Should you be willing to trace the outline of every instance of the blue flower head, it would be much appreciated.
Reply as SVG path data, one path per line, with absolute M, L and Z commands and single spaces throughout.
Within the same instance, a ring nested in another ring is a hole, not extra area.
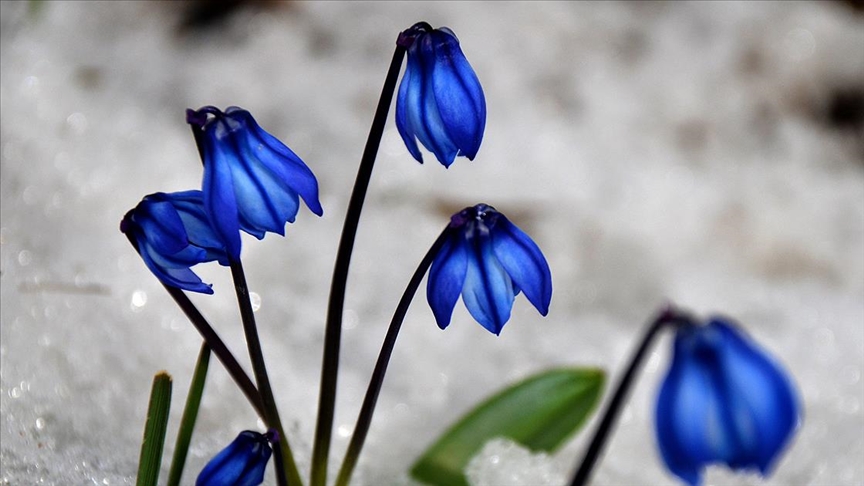
M 484 93 L 477 77 L 461 50 L 458 39 L 451 30 L 445 27 L 433 30 L 426 22 L 420 22 L 400 34 L 398 43 L 407 47 L 407 66 L 400 85 L 396 105 L 396 122 L 398 130 L 410 153 L 417 161 L 422 163 L 422 157 L 415 139 L 435 155 L 438 161 L 448 168 L 459 155 L 473 160 L 479 149 L 483 137 L 486 119 L 486 109 Z
M 656 432 L 660 451 L 668 469 L 690 485 L 700 485 L 702 469 L 708 464 L 721 463 L 735 470 L 756 469 L 763 475 L 767 475 L 799 424 L 801 413 L 795 389 L 786 371 L 734 324 L 721 318 L 715 318 L 703 326 L 682 326 L 676 333 L 673 360 L 660 390 L 656 411 Z
M 323 212 L 318 197 L 318 183 L 313 173 L 294 152 L 259 126 L 248 111 L 232 106 L 223 112 L 213 106 L 206 106 L 196 111 L 187 109 L 187 121 L 192 127 L 204 165 L 203 190 L 205 207 L 213 226 L 233 259 L 239 259 L 241 247 L 240 229 L 262 240 L 267 231 L 284 235 L 284 224 L 295 220 L 301 196 L 312 212 L 320 216 Z
M 485 204 L 467 208 L 452 216 L 444 242 L 434 259 L 430 269 L 427 284 L 427 299 L 432 309 L 439 327 L 443 329 L 449 325 L 453 310 L 460 293 L 469 313 L 485 328 L 498 336 L 509 318 L 515 297 L 521 290 L 542 316 L 547 314 L 552 292 L 551 277 L 549 266 L 539 248 L 529 237 L 494 208 Z
M 148 268 L 165 284 L 191 291 L 212 294 L 211 284 L 205 284 L 190 268 L 196 264 L 215 260 L 228 266 L 228 257 L 222 242 L 211 226 L 203 204 L 203 195 L 201 191 L 193 190 L 168 194 L 160 192 L 146 196 L 137 206 L 126 214 L 121 222 L 120 229 L 134 241 L 141 256 Z
M 267 435 L 252 431 L 242 431 L 235 440 L 208 462 L 196 480 L 196 486 L 253 486 L 262 484 L 266 467 L 272 453 Z

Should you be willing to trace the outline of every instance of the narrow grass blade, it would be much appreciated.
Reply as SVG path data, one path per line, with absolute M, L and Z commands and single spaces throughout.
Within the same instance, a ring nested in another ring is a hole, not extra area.
M 172 377 L 166 372 L 162 371 L 154 375 L 141 450 L 136 486 L 156 486 L 158 481 L 170 407 L 172 388 Z
M 202 345 L 195 368 L 178 432 L 167 484 L 169 486 L 179 486 L 185 464 L 189 446 L 196 421 L 203 393 L 210 359 L 211 351 L 207 343 L 202 343 Z

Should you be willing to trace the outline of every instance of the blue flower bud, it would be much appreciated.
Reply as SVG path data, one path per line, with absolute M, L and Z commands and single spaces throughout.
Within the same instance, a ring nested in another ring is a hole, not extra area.
M 168 194 L 160 192 L 146 196 L 137 206 L 126 214 L 121 222 L 120 230 L 131 237 L 146 265 L 163 283 L 186 290 L 209 294 L 213 293 L 210 283 L 206 284 L 189 268 L 197 264 L 216 260 L 228 266 L 228 256 L 220 239 L 211 226 L 203 205 L 203 195 L 201 191 L 193 190 Z
M 445 27 L 433 30 L 428 24 L 420 22 L 400 35 L 399 43 L 407 46 L 407 66 L 399 88 L 396 106 L 396 120 L 397 128 L 410 153 L 417 161 L 422 163 L 422 156 L 418 148 L 416 140 L 434 154 L 439 162 L 448 168 L 458 155 L 473 160 L 479 149 L 484 133 L 486 118 L 486 109 L 484 93 L 477 77 L 461 50 L 458 39 L 452 31 Z
M 685 326 L 678 329 L 675 340 L 673 360 L 661 387 L 656 407 L 656 433 L 660 451 L 668 469 L 687 483 L 694 486 L 700 484 L 702 471 L 706 465 L 714 463 L 724 464 L 735 470 L 757 469 L 763 476 L 767 475 L 799 425 L 801 412 L 795 389 L 786 371 L 734 324 L 722 318 L 715 318 L 703 326 Z
M 235 440 L 208 462 L 196 480 L 196 486 L 253 486 L 262 484 L 266 467 L 272 452 L 267 436 L 253 431 L 242 431 Z
M 515 297 L 521 290 L 534 307 L 543 315 L 547 315 L 552 293 L 551 274 L 545 258 L 538 247 L 527 235 L 491 206 L 480 204 L 465 209 L 451 217 L 447 238 L 435 257 L 430 269 L 427 284 L 427 299 L 432 309 L 439 327 L 443 329 L 449 325 L 455 304 L 460 294 L 469 312 L 484 328 L 498 335 L 509 318 Z
M 259 126 L 248 111 L 232 106 L 223 112 L 213 106 L 206 106 L 196 111 L 187 109 L 187 121 L 192 127 L 204 164 L 203 190 L 205 207 L 212 224 L 232 259 L 239 259 L 241 247 L 240 229 L 262 240 L 266 232 L 273 232 L 284 236 L 284 224 L 295 220 L 301 197 L 313 213 L 320 216 L 323 212 L 318 197 L 318 183 L 313 173 L 294 152 Z

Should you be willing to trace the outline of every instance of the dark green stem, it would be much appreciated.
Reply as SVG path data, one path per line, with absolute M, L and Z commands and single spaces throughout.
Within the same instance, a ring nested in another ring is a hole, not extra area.
M 411 302 L 423 278 L 448 235 L 446 228 L 436 240 L 419 265 L 408 284 L 399 302 L 392 318 L 374 369 L 345 457 L 336 481 L 336 486 L 347 486 L 360 454 L 370 427 L 377 401 L 397 337 Z
M 205 341 L 201 347 L 194 371 L 181 420 L 178 432 L 168 478 L 167 486 L 179 486 L 187 457 L 189 446 L 199 410 L 208 371 L 211 352 L 210 348 Z
M 640 369 L 649 348 L 660 331 L 668 326 L 692 325 L 693 319 L 669 305 L 659 313 L 651 323 L 641 341 L 605 410 L 599 425 L 591 441 L 578 469 L 570 483 L 571 486 L 583 486 L 587 482 L 594 467 L 627 398 L 636 374 Z
M 261 418 L 265 417 L 263 402 L 261 396 L 256 387 L 225 344 L 184 292 L 180 289 L 163 283 L 164 287 L 199 332 L 204 340 L 215 354 Z M 126 234 L 135 251 L 139 251 L 138 244 L 130 234 Z
M 335 262 L 328 305 L 324 342 L 318 411 L 311 465 L 311 486 L 324 486 L 326 482 L 328 460 L 332 434 L 338 373 L 343 310 L 349 267 L 359 220 L 398 77 L 406 48 L 397 44 L 385 81 L 358 171 L 346 215 Z
M 265 408 L 260 393 L 239 363 L 221 339 L 181 289 L 163 284 L 166 289 L 196 328 L 237 384 L 261 418 L 265 418 Z
M 253 372 L 262 398 L 267 426 L 276 430 L 279 436 L 278 445 L 274 444 L 277 453 L 275 459 L 277 483 L 281 486 L 286 484 L 297 485 L 302 485 L 302 481 L 281 422 L 267 372 L 250 298 L 245 276 L 241 262 L 237 260 L 230 260 L 230 266 L 235 287 L 249 353 L 253 368 Z

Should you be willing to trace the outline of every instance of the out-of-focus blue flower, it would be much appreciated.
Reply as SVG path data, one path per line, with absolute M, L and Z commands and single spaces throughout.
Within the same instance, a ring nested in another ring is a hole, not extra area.
M 422 22 L 401 33 L 399 43 L 407 47 L 407 66 L 400 85 L 396 105 L 396 122 L 398 130 L 412 156 L 422 164 L 422 157 L 415 139 L 435 155 L 438 161 L 448 168 L 459 154 L 473 160 L 479 149 L 484 133 L 486 118 L 486 109 L 484 93 L 477 77 L 461 50 L 458 39 L 451 30 L 445 27 L 433 30 L 429 24 Z
M 136 243 L 140 254 L 148 268 L 165 284 L 191 291 L 212 294 L 211 284 L 205 284 L 190 268 L 196 264 L 215 260 L 228 266 L 228 257 L 222 242 L 211 226 L 203 205 L 202 191 L 193 190 L 167 194 L 161 192 L 145 196 L 141 202 L 124 216 L 120 226 L 121 231 L 131 236 Z
M 734 324 L 721 318 L 715 318 L 703 326 L 685 326 L 678 329 L 675 340 L 673 360 L 660 390 L 656 412 L 656 430 L 660 451 L 669 470 L 691 485 L 700 485 L 702 469 L 709 463 L 722 463 L 735 470 L 756 468 L 763 476 L 767 475 L 799 424 L 800 412 L 796 391 L 786 371 Z
M 470 314 L 487 330 L 498 335 L 509 318 L 515 297 L 521 290 L 542 316 L 547 314 L 552 292 L 551 274 L 545 258 L 538 247 L 529 237 L 494 208 L 485 204 L 467 208 L 452 216 L 445 242 L 435 257 L 430 269 L 427 284 L 427 299 L 432 309 L 439 327 L 443 329 L 449 325 L 453 309 L 460 294 Z
M 204 204 L 213 226 L 233 259 L 239 259 L 241 247 L 240 229 L 260 239 L 269 231 L 283 235 L 285 223 L 294 221 L 299 208 L 300 196 L 312 212 L 320 216 L 323 212 L 318 197 L 318 183 L 313 173 L 294 152 L 259 126 L 248 111 L 230 106 L 224 113 L 215 107 L 207 106 L 196 111 L 187 109 L 187 121 L 192 127 L 204 165 L 203 189 Z
M 196 480 L 196 486 L 254 486 L 262 483 L 266 467 L 272 452 L 267 436 L 253 431 L 242 431 L 235 440 L 208 462 Z

